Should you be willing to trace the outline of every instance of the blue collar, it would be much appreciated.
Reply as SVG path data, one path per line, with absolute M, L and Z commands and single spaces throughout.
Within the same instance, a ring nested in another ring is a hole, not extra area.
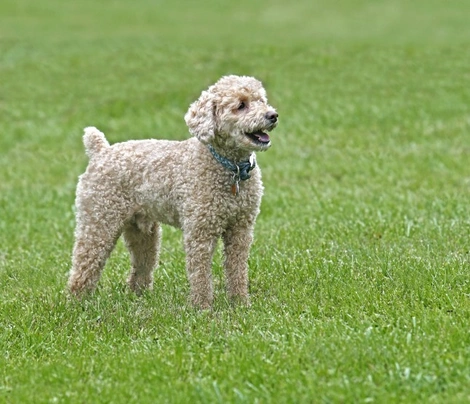
M 214 148 L 210 145 L 208 145 L 209 150 L 217 161 L 223 166 L 234 173 L 234 181 L 242 181 L 246 180 L 250 178 L 249 172 L 253 170 L 256 166 L 256 162 L 253 153 L 248 161 L 243 161 L 239 163 L 235 163 L 217 153 Z

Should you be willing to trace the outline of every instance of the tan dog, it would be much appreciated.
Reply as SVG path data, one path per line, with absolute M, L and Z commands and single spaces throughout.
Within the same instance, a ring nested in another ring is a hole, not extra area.
M 131 257 L 132 266 L 128 281 L 132 290 L 139 292 L 153 285 L 153 271 L 158 261 L 162 223 L 183 229 L 187 272 L 191 288 L 191 302 L 201 308 L 210 308 L 213 298 L 211 274 L 212 255 L 218 239 L 223 238 L 225 259 L 224 264 L 229 297 L 249 303 L 247 262 L 256 218 L 258 214 L 263 190 L 260 171 L 256 163 L 254 152 L 270 148 L 270 138 L 266 132 L 276 127 L 278 114 L 268 103 L 264 89 L 259 81 L 251 77 L 226 76 L 201 94 L 200 98 L 190 106 L 185 119 L 193 138 L 183 141 L 152 140 L 128 141 L 110 146 L 102 133 L 94 127 L 85 129 L 84 144 L 90 160 L 86 172 L 80 177 L 76 193 L 76 226 L 72 268 L 68 284 L 72 293 L 77 295 L 95 288 L 106 261 L 122 233 Z

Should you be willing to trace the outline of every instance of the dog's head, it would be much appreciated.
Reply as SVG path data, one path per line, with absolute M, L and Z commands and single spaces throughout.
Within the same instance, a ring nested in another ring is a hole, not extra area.
M 269 148 L 271 144 L 269 135 L 267 133 L 276 127 L 278 122 L 278 115 L 274 108 L 268 104 L 265 91 L 260 81 L 252 77 L 231 75 L 223 77 L 217 82 L 202 93 L 198 100 L 192 104 L 185 116 L 185 120 L 189 128 L 190 133 L 195 136 L 203 143 L 217 145 L 221 148 L 249 151 L 263 151 Z

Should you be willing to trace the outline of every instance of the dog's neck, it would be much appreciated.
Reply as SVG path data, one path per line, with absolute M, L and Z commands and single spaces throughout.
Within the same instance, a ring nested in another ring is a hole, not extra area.
M 250 178 L 250 173 L 256 166 L 255 154 L 251 153 L 249 157 L 245 160 L 237 161 L 232 160 L 223 155 L 220 154 L 212 145 L 208 145 L 209 150 L 215 159 L 224 167 L 234 173 L 237 182 L 246 180 Z
M 215 142 L 208 145 L 210 147 L 219 155 L 236 164 L 248 161 L 253 158 L 255 152 L 235 148 L 233 147 L 225 147 Z

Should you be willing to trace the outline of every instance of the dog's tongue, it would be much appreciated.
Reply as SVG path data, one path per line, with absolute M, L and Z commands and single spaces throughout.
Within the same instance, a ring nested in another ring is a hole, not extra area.
M 269 135 L 261 131 L 257 131 L 259 132 L 255 132 L 254 135 L 260 142 L 266 143 L 270 141 L 270 139 Z

